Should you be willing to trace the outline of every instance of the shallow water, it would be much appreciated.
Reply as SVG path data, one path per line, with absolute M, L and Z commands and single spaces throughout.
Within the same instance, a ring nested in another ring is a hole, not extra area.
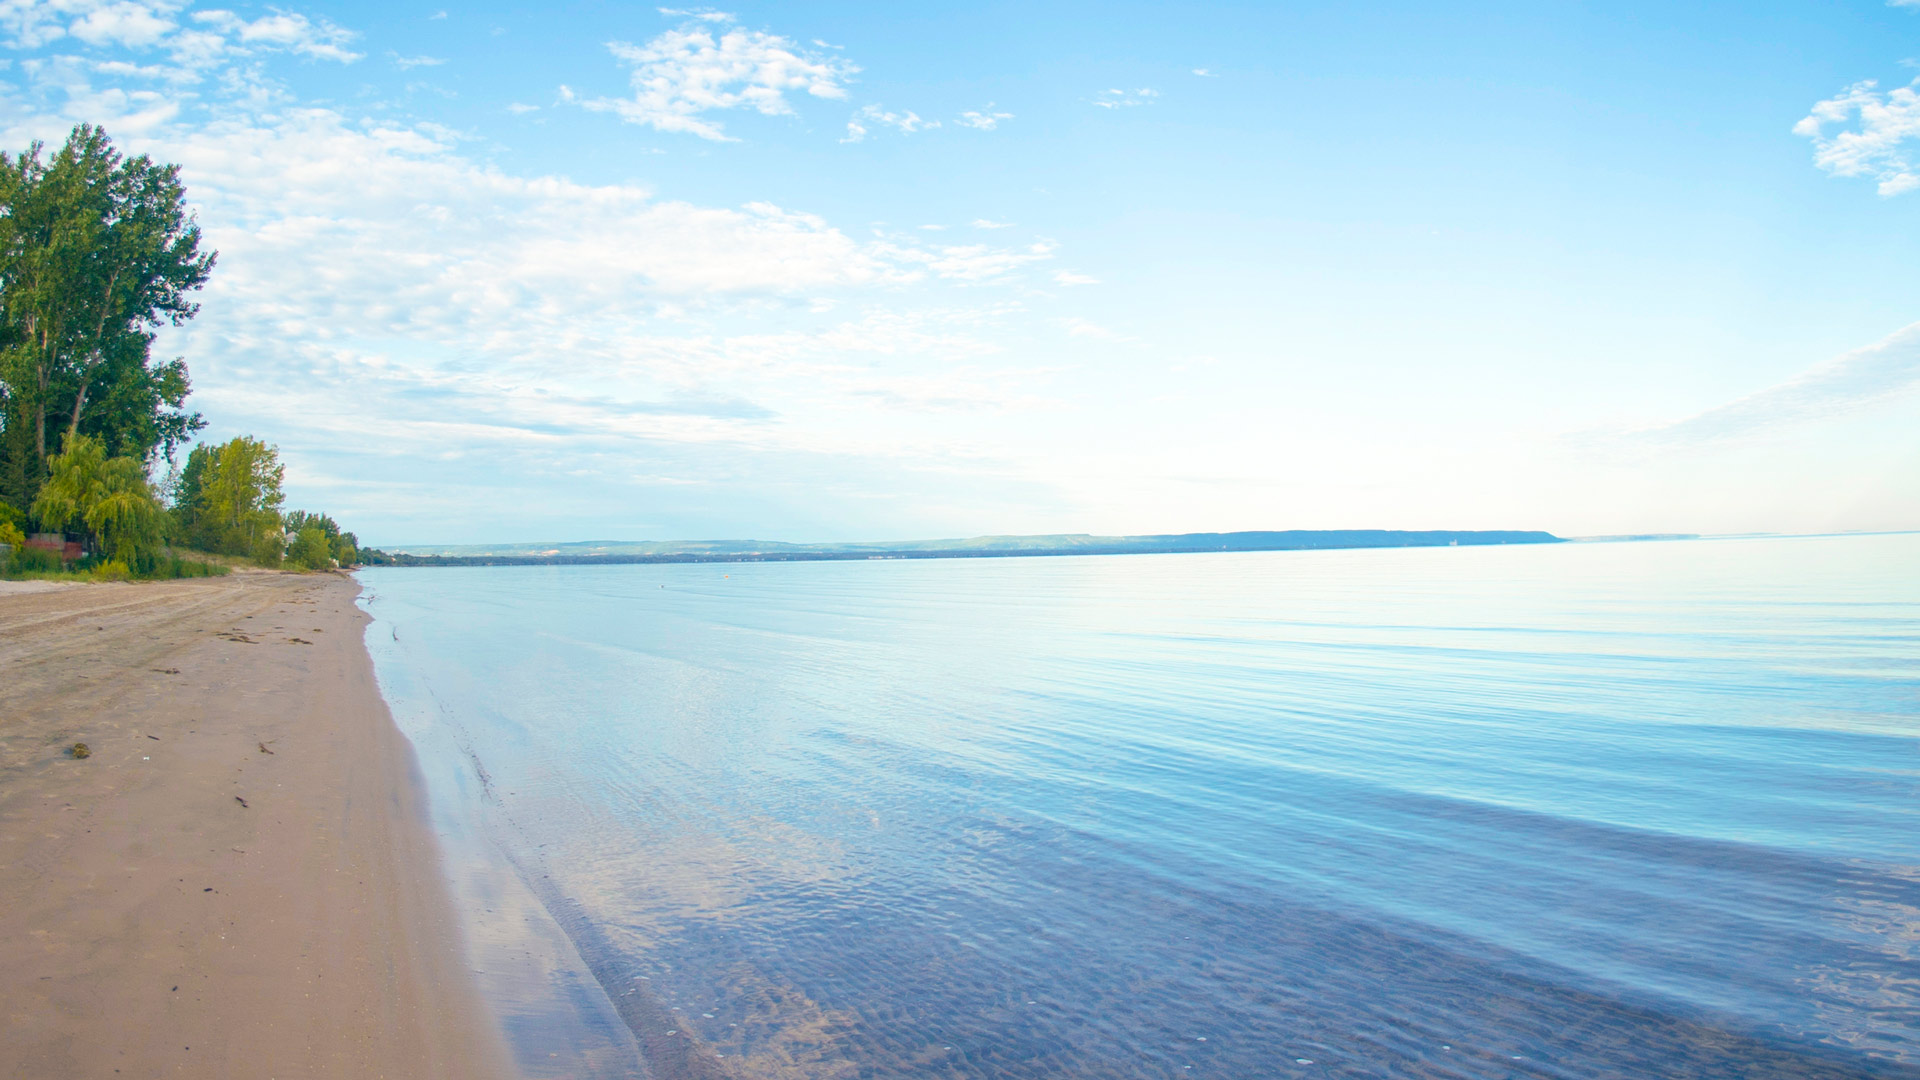
M 833 563 L 368 570 L 369 644 L 396 717 L 417 744 L 484 980 L 529 1073 L 558 1076 L 949 1077 L 1920 1077 L 1920 535 L 1524 547 Z

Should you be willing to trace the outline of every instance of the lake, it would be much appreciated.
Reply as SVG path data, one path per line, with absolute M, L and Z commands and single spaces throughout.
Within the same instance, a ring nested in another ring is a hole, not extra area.
M 1920 534 L 1492 547 L 1057 558 L 363 570 L 369 646 L 396 719 L 415 744 L 480 983 L 530 1076 L 776 1077 L 1920 1077 Z

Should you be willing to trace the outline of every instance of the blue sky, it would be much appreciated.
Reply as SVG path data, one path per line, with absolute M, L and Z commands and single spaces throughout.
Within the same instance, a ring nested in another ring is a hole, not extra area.
M 180 162 L 221 262 L 200 318 L 162 346 L 188 358 L 213 437 L 251 431 L 283 448 L 292 505 L 326 507 L 374 543 L 647 538 L 851 539 L 1050 531 L 1151 532 L 1254 528 L 1546 528 L 1565 533 L 1920 528 L 1920 97 L 1920 6 L 1878 3 L 1693 5 L 779 5 L 669 10 L 631 5 L 215 5 L 137 0 L 0 1 L 0 120 L 10 147 L 99 121 L 126 147 Z

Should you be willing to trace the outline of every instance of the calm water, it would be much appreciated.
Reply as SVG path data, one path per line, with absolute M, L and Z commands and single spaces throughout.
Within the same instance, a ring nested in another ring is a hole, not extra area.
M 1920 535 L 1499 548 L 802 564 L 378 570 L 363 573 L 381 682 L 421 756 L 483 976 L 528 1071 L 539 1075 L 697 1077 L 1920 1077 Z

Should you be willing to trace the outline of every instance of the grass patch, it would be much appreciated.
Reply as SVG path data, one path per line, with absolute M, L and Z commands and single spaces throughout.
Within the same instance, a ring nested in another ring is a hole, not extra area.
M 170 551 L 154 559 L 150 565 L 132 568 L 121 562 L 88 557 L 71 564 L 64 564 L 57 553 L 28 547 L 13 551 L 11 557 L 0 561 L 0 579 L 13 580 L 94 581 L 143 581 L 226 576 L 232 569 L 214 557 L 186 556 Z

